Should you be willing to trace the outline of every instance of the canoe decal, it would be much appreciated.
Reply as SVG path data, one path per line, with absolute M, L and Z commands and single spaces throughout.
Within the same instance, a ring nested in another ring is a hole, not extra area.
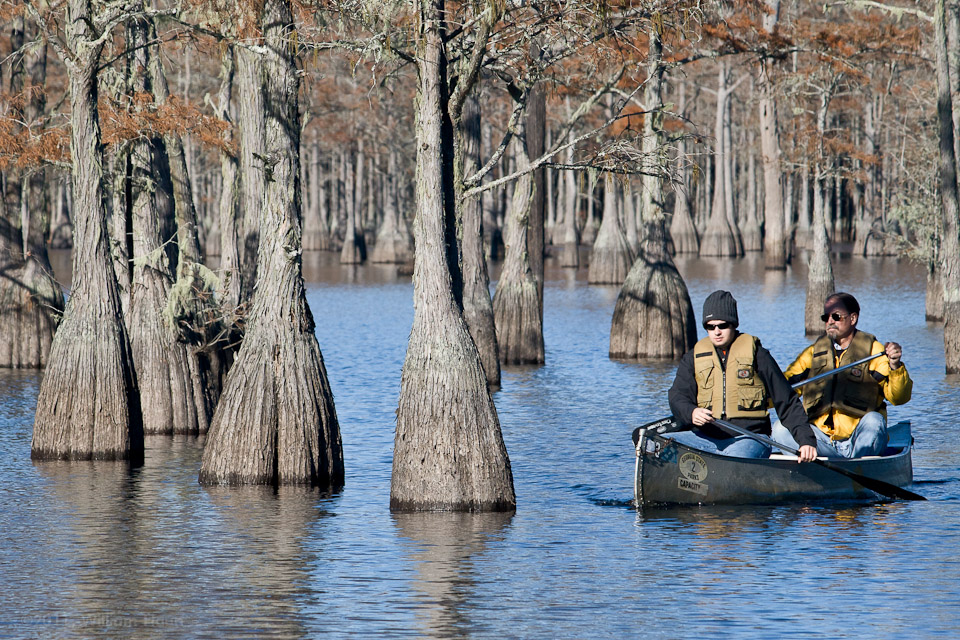
M 696 454 L 691 452 L 687 452 L 681 456 L 679 463 L 680 470 L 684 477 L 695 482 L 702 482 L 706 477 L 708 473 L 708 468 L 703 458 Z
M 681 456 L 678 465 L 681 473 L 683 477 L 678 477 L 678 488 L 701 495 L 706 495 L 708 490 L 707 485 L 701 483 L 707 477 L 708 471 L 707 465 L 701 456 L 691 452 L 687 452 Z

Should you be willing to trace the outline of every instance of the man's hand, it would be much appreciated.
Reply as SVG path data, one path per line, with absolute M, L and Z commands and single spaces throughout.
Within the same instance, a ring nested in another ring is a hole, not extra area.
M 898 369 L 901 365 L 902 350 L 900 345 L 895 342 L 887 342 L 885 345 L 885 352 L 888 358 L 889 364 L 891 369 Z
M 692 415 L 692 421 L 695 426 L 702 426 L 713 421 L 712 411 L 708 409 L 698 407 L 693 410 Z
M 799 449 L 798 463 L 807 462 L 811 462 L 815 460 L 817 456 L 817 451 L 815 447 L 808 445 L 803 445 Z

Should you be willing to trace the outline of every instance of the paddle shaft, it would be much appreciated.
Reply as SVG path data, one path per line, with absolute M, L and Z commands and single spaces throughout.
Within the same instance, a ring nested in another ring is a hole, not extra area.
M 793 390 L 813 382 L 833 375 L 853 367 L 870 361 L 880 356 L 885 355 L 885 353 L 881 352 L 842 366 L 815 376 L 811 378 L 800 381 L 792 385 Z
M 825 460 L 817 458 L 812 461 L 830 470 L 850 478 L 862 486 L 879 494 L 892 498 L 899 498 L 909 500 L 927 500 L 923 496 L 889 483 L 855 473 Z M 750 437 L 769 446 L 778 448 L 783 451 L 799 456 L 799 451 L 787 445 L 777 442 L 765 435 L 753 432 L 722 419 L 714 419 L 713 422 L 726 430 Z

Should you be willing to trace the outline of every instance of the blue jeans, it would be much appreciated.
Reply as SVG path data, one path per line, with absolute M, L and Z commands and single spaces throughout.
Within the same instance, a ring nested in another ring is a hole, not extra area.
M 886 447 L 889 439 L 885 417 L 878 412 L 868 412 L 860 420 L 852 435 L 847 440 L 832 440 L 828 435 L 818 428 L 811 424 L 811 428 L 817 440 L 817 455 L 831 458 L 855 458 L 867 456 L 879 456 Z M 772 425 L 772 438 L 776 441 L 788 446 L 795 448 L 799 447 L 789 430 L 778 420 Z
M 748 436 L 743 435 L 721 439 L 716 439 L 705 436 L 698 430 L 682 431 L 670 433 L 666 437 L 671 438 L 677 442 L 699 450 L 735 457 L 754 458 L 765 458 L 769 456 L 771 451 L 770 447 Z

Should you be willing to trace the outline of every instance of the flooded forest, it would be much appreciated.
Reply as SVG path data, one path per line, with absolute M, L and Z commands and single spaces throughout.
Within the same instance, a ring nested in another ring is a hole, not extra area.
M 960 372 L 960 137 L 960 2 L 953 0 L 813 3 L 802 0 L 654 0 L 530 2 L 215 0 L 0 0 L 0 368 L 43 368 L 30 447 L 33 460 L 142 460 L 146 436 L 182 434 L 205 436 L 198 480 L 205 485 L 305 485 L 334 490 L 344 484 L 345 463 L 336 406 L 303 279 L 303 252 L 334 252 L 341 264 L 385 263 L 413 281 L 413 319 L 399 383 L 390 492 L 392 511 L 512 511 L 518 503 L 493 393 L 501 385 L 501 365 L 549 365 L 543 331 L 545 259 L 564 269 L 587 269 L 587 283 L 620 288 L 609 329 L 609 358 L 631 362 L 672 362 L 696 343 L 695 308 L 675 261 L 678 255 L 736 259 L 755 252 L 770 272 L 804 261 L 807 277 L 805 328 L 817 334 L 823 298 L 835 290 L 833 263 L 839 253 L 915 261 L 926 269 L 926 317 L 943 326 L 946 373 Z M 55 279 L 49 254 L 71 251 L 71 281 Z

